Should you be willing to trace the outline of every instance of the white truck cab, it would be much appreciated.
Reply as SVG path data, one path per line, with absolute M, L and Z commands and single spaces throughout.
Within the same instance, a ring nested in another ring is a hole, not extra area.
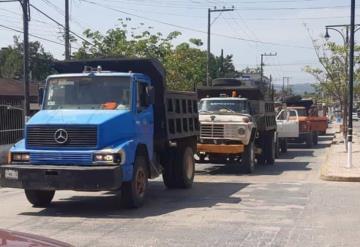
M 288 109 L 286 108 L 281 110 L 278 114 L 276 118 L 277 130 L 277 135 L 281 152 L 285 153 L 287 150 L 287 142 L 288 138 L 298 138 L 299 136 L 299 115 L 297 110 L 295 109 Z

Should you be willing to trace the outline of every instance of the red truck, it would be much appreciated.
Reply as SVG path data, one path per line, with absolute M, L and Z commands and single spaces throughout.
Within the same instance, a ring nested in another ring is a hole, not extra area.
M 318 144 L 318 136 L 325 134 L 328 127 L 328 120 L 326 116 L 320 116 L 317 107 L 311 99 L 292 98 L 287 100 L 286 103 L 288 109 L 292 109 L 297 111 L 298 115 L 299 123 L 299 137 L 294 139 L 297 142 L 305 142 L 306 146 L 310 148 Z

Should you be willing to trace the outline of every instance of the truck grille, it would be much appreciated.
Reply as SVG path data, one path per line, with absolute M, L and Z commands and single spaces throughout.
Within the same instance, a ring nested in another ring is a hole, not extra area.
M 243 138 L 244 137 L 239 137 L 238 130 L 241 126 L 237 124 L 211 124 L 205 123 L 207 124 L 201 124 L 200 129 L 200 137 L 202 138 L 219 139 L 238 140 Z
M 63 165 L 70 164 L 88 164 L 92 162 L 92 155 L 91 153 L 87 153 L 59 152 L 45 152 L 43 153 L 30 153 L 30 160 L 32 164 L 65 164 Z
M 224 138 L 224 125 L 220 124 L 201 124 L 200 129 L 200 136 L 203 138 Z
M 28 148 L 49 147 L 65 148 L 69 147 L 86 148 L 95 148 L 97 145 L 97 128 L 94 126 L 88 127 L 90 126 L 85 127 L 63 126 L 28 126 L 26 130 L 26 143 Z M 64 143 L 60 143 L 55 140 L 55 132 L 61 129 L 65 130 L 67 134 L 67 139 Z

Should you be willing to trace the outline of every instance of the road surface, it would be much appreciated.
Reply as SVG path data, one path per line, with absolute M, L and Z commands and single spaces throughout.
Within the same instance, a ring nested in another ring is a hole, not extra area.
M 274 166 L 259 166 L 253 175 L 235 174 L 232 165 L 197 164 L 196 182 L 191 190 L 167 190 L 160 179 L 151 181 L 148 200 L 142 209 L 128 210 L 118 208 L 116 198 L 112 193 L 57 192 L 51 208 L 33 208 L 26 200 L 22 191 L 16 189 L 0 188 L 0 228 L 29 232 L 53 238 L 78 246 L 251 246 L 357 246 L 360 229 L 360 184 L 328 182 L 319 180 L 319 170 L 331 141 L 331 136 L 320 137 L 319 145 L 313 149 L 305 149 L 303 145 L 292 145 L 288 153 L 280 158 Z

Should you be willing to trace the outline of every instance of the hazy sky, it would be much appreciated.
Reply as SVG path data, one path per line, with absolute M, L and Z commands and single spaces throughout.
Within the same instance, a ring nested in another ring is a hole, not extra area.
M 266 75 L 271 74 L 275 83 L 280 84 L 284 77 L 290 77 L 290 83 L 310 83 L 314 82 L 313 78 L 302 71 L 306 64 L 318 66 L 309 33 L 315 38 L 321 38 L 324 34 L 324 26 L 331 24 L 346 24 L 350 22 L 350 0 L 243 0 L 239 1 L 180 0 L 71 0 L 71 30 L 79 34 L 87 28 L 104 32 L 119 25 L 118 19 L 130 17 L 132 26 L 152 27 L 154 31 L 166 34 L 175 30 L 182 32 L 182 36 L 176 42 L 186 41 L 190 38 L 201 38 L 204 43 L 203 49 L 206 49 L 207 9 L 215 6 L 219 8 L 235 6 L 232 12 L 212 13 L 211 38 L 211 51 L 218 56 L 222 47 L 225 54 L 233 54 L 236 68 L 255 67 L 260 64 L 260 53 L 277 52 L 277 57 L 266 57 L 264 71 Z M 59 26 L 38 13 L 35 9 L 31 9 L 30 33 L 60 43 Z M 0 3 L 0 25 L 22 30 L 22 17 L 19 3 Z M 31 3 L 58 21 L 64 23 L 64 0 L 30 0 Z M 58 60 L 63 58 L 64 49 L 63 45 L 40 40 L 46 50 L 52 52 Z M 0 47 L 6 46 L 12 43 L 13 35 L 22 35 L 0 26 Z M 342 42 L 340 35 L 330 31 L 331 41 Z M 80 46 L 80 42 L 73 44 L 74 49 Z M 29 40 L 38 40 L 34 36 Z

